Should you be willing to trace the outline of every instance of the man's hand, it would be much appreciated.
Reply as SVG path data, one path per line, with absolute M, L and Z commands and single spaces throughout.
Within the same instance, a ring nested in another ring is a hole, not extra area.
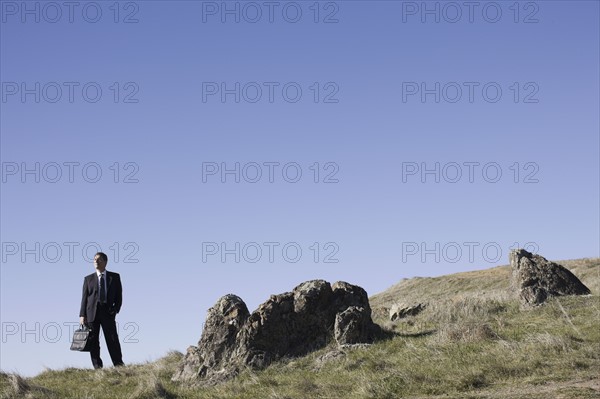
M 81 318 L 80 316 L 80 325 L 85 325 L 86 323 L 86 317 L 82 316 Z

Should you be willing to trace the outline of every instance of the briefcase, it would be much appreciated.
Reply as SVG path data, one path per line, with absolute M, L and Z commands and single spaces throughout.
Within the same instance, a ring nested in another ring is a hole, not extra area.
M 84 325 L 80 325 L 79 329 L 75 330 L 73 337 L 72 343 L 70 349 L 76 351 L 90 351 L 90 347 L 91 341 L 90 339 L 91 329 Z

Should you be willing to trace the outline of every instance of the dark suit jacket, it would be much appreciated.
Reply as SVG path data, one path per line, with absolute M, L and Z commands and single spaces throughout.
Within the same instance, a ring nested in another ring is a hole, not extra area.
M 95 319 L 97 302 L 99 301 L 99 281 L 97 273 L 95 272 L 84 278 L 81 304 L 80 311 L 80 317 L 86 317 L 88 323 L 92 323 Z M 114 315 L 120 312 L 122 302 L 122 286 L 119 274 L 106 270 L 107 296 L 107 305 L 110 314 Z

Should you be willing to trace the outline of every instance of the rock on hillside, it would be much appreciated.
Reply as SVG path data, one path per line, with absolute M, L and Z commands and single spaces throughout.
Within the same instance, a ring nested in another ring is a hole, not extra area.
M 551 262 L 539 255 L 534 255 L 523 249 L 518 249 L 511 251 L 509 258 L 512 271 L 511 282 L 512 287 L 523 304 L 530 305 L 535 305 L 543 303 L 551 296 L 572 295 L 583 295 L 590 294 L 590 290 L 572 273 L 564 267 L 558 264 Z
M 366 291 L 360 287 L 343 282 L 337 282 L 332 286 L 324 280 L 313 280 L 302 283 L 291 292 L 273 295 L 250 315 L 242 298 L 231 294 L 223 296 L 208 312 L 203 332 L 198 345 L 190 347 L 173 377 L 174 381 L 214 383 L 233 377 L 243 367 L 261 369 L 282 357 L 303 355 L 325 346 L 334 338 L 339 345 L 371 342 L 380 330 L 371 318 L 371 309 Z

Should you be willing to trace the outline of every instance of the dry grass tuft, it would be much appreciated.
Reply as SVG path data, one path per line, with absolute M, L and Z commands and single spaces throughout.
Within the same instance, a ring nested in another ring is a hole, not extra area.
M 485 323 L 468 324 L 460 323 L 455 323 L 457 324 L 446 325 L 439 330 L 437 336 L 438 340 L 442 342 L 475 342 L 487 340 L 499 339 L 498 335 L 493 330 L 489 324 Z
M 157 374 L 151 373 L 147 374 L 142 377 L 138 378 L 138 384 L 136 388 L 129 397 L 129 399 L 171 399 L 176 397 L 165 389 Z

